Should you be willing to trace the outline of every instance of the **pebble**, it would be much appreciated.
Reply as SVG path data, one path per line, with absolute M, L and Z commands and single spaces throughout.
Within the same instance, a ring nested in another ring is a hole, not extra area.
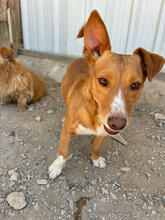
M 10 176 L 10 180 L 13 181 L 17 181 L 19 176 L 20 175 L 16 172 L 15 172 Z
M 116 200 L 117 198 L 114 193 L 110 192 L 111 197 Z
M 42 146 L 40 144 L 38 147 L 37 145 L 37 150 L 39 150 L 39 152 L 42 148 Z
M 74 204 L 72 199 L 69 200 L 69 205 L 72 211 L 74 211 Z
M 7 196 L 6 200 L 9 204 L 10 206 L 17 210 L 24 208 L 27 204 L 25 198 L 25 196 L 23 192 L 13 192 L 11 193 Z
M 37 184 L 40 185 L 45 185 L 49 182 L 45 179 L 37 179 Z
M 101 188 L 103 194 L 109 195 L 107 194 L 109 194 L 108 190 L 104 189 L 106 188 Z
M 10 136 L 15 136 L 15 131 L 6 131 L 8 132 L 4 131 L 3 130 L 2 134 L 7 137 Z
M 26 159 L 26 155 L 25 154 L 21 154 L 20 156 L 22 159 Z
M 39 122 L 43 119 L 42 118 L 41 116 L 37 116 L 36 118 L 35 116 L 35 121 Z
M 9 140 L 9 144 L 14 144 L 14 140 Z
M 129 172 L 130 170 L 130 168 L 128 167 L 123 167 L 119 170 L 125 172 Z
M 144 210 L 148 209 L 147 204 L 145 202 L 142 207 L 143 211 Z
M 8 171 L 8 175 L 10 176 L 15 173 L 15 169 L 12 169 Z
M 155 119 L 164 120 L 165 120 L 165 114 L 157 113 L 155 115 Z
M 49 110 L 48 109 L 47 114 L 53 114 L 53 110 Z
M 37 202 L 34 206 L 34 209 L 37 210 L 39 209 L 39 204 Z
M 6 131 L 3 131 L 2 134 L 7 137 L 8 137 L 8 135 Z
M 93 179 L 92 181 L 91 179 L 91 184 L 94 185 L 98 184 L 97 183 L 97 179 Z
M 63 209 L 62 208 L 61 215 L 64 215 L 65 214 L 65 210 Z
M 29 113 L 30 112 L 34 111 L 34 107 L 32 106 L 28 108 Z

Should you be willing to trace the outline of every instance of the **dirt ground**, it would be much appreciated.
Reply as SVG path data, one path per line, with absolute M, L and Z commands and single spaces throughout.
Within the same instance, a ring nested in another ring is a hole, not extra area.
M 90 161 L 90 153 L 92 138 L 91 136 L 75 136 L 70 145 L 70 150 L 69 159 L 60 177 L 54 180 L 50 180 L 48 176 L 48 167 L 56 157 L 61 129 L 61 120 L 64 116 L 65 112 L 65 108 L 60 93 L 60 85 L 53 80 L 47 77 L 49 72 L 57 62 L 56 60 L 40 59 L 22 56 L 18 58 L 29 67 L 45 77 L 48 87 L 47 95 L 39 102 L 31 106 L 23 113 L 16 112 L 16 105 L 12 104 L 5 106 L 0 106 L 0 219 L 24 220 L 43 220 L 48 219 L 53 220 L 110 220 L 165 220 L 165 120 L 155 118 L 155 113 L 161 113 L 165 116 L 165 79 L 161 78 L 154 79 L 152 83 L 147 82 L 142 95 L 136 104 L 132 112 L 132 117 L 128 127 L 121 134 L 129 144 L 125 146 L 108 136 L 102 146 L 101 155 L 106 158 L 107 166 L 103 169 L 95 168 Z M 27 204 L 22 210 L 16 210 L 11 207 L 5 199 L 12 192 L 23 192 L 25 196 Z M 18 177 L 14 180 L 10 177 L 14 171 Z M 41 116 L 41 121 L 36 121 L 37 116 Z M 65 59 L 61 63 L 66 64 Z

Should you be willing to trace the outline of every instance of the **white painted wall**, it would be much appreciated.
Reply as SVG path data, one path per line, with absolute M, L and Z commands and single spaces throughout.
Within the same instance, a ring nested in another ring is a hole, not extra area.
M 81 27 L 87 19 L 90 13 L 93 9 L 97 9 L 104 20 L 111 38 L 112 50 L 118 53 L 131 53 L 138 47 L 143 47 L 149 51 L 158 53 L 165 57 L 165 0 L 21 0 L 22 20 L 23 27 L 24 45 L 26 49 L 30 49 L 40 51 L 78 56 L 82 55 L 83 39 L 76 39 L 76 35 Z

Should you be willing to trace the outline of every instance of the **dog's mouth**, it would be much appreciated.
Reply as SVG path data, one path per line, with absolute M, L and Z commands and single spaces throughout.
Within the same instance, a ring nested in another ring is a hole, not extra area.
M 112 135 L 115 135 L 119 133 L 119 130 L 115 130 L 108 128 L 104 125 L 104 128 L 106 132 Z

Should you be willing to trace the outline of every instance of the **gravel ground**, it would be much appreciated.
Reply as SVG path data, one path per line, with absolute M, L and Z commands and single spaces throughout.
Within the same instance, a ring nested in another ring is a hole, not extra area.
M 135 219 L 140 220 L 165 220 L 165 214 L 165 130 L 165 81 L 161 81 L 155 78 L 151 84 L 147 82 L 142 95 L 132 111 L 132 117 L 128 126 L 121 134 L 129 144 L 125 146 L 108 136 L 103 144 L 101 154 L 107 161 L 107 166 L 103 169 L 95 168 L 90 161 L 91 136 L 75 136 L 72 140 L 70 147 L 69 159 L 60 177 L 52 181 L 49 179 L 47 169 L 56 157 L 61 129 L 61 120 L 65 114 L 65 108 L 60 93 L 60 84 L 47 77 L 52 68 L 58 64 L 66 65 L 65 59 L 60 62 L 55 60 L 41 59 L 23 56 L 19 56 L 19 59 L 26 65 L 45 77 L 48 87 L 47 95 L 39 102 L 29 106 L 25 112 L 21 113 L 17 112 L 15 104 L 4 106 L 0 106 L 0 207 L 0 219 L 25 220 L 43 220 L 47 219 L 56 220 L 60 219 L 65 220 L 131 220 Z M 13 202 L 15 206 L 13 209 Z

